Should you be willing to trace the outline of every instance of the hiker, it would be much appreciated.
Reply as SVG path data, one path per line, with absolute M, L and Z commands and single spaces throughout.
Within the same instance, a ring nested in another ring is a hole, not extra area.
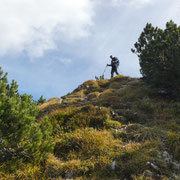
M 111 59 L 111 64 L 107 64 L 107 66 L 111 66 L 112 67 L 111 72 L 111 79 L 113 77 L 114 73 L 115 72 L 118 76 L 119 74 L 117 70 L 118 66 L 119 66 L 119 62 L 118 58 L 111 55 L 110 57 Z

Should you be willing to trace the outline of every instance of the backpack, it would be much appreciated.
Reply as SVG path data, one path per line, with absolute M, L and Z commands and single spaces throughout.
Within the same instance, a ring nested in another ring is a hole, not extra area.
M 113 60 L 113 64 L 117 66 L 119 66 L 120 63 L 118 58 L 116 57 L 114 57 Z

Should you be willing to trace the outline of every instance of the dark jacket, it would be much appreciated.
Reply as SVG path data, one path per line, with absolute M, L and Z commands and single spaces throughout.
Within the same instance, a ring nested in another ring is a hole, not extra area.
M 119 66 L 119 61 L 117 57 L 113 57 L 111 61 L 111 64 L 107 66 L 117 67 L 116 68 Z

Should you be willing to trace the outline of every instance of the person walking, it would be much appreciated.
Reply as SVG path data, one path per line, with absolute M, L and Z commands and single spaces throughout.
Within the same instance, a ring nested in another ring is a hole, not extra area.
M 111 59 L 111 64 L 107 64 L 107 66 L 111 66 L 112 67 L 111 72 L 111 79 L 113 77 L 114 73 L 114 72 L 118 75 L 119 75 L 118 70 L 117 70 L 119 65 L 119 61 L 118 58 L 111 55 L 110 57 Z

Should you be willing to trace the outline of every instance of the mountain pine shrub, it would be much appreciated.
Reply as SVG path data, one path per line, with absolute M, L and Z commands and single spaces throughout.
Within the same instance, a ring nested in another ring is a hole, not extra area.
M 58 110 L 51 113 L 49 117 L 48 117 L 53 127 L 53 130 L 55 135 L 60 133 L 62 132 L 66 132 L 73 131 L 79 128 L 91 127 L 94 128 L 99 129 L 103 129 L 105 125 L 106 119 L 107 121 L 110 115 L 110 111 L 107 108 L 90 105 L 85 105 L 87 106 L 77 107 L 71 107 L 64 110 Z
M 165 30 L 157 27 L 154 27 L 148 23 L 141 34 L 138 40 L 135 44 L 135 49 L 132 49 L 132 52 L 136 53 L 139 58 L 141 69 L 141 73 L 146 80 L 154 87 L 162 89 L 172 96 L 179 97 L 180 83 L 180 27 L 172 21 L 167 22 Z
M 38 110 L 35 102 L 32 98 L 32 96 L 26 94 L 20 95 L 18 91 L 18 87 L 17 83 L 13 80 L 9 85 L 6 72 L 5 75 L 0 67 L 0 163 L 4 163 L 5 170 L 9 169 L 13 170 L 22 162 L 28 161 L 37 162 L 43 161 L 49 151 L 51 151 L 53 147 L 53 143 L 51 141 L 50 135 L 52 130 L 52 126 L 46 121 L 41 123 L 36 122 L 36 117 L 38 114 Z

